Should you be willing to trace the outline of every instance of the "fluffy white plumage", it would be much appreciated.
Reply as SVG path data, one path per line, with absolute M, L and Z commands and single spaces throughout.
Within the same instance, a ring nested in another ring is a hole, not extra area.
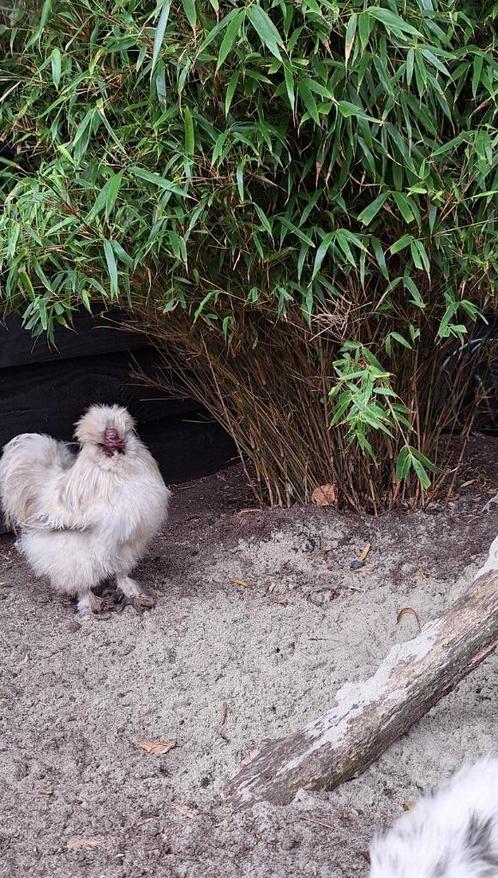
M 371 865 L 370 878 L 498 878 L 498 759 L 483 759 L 473 765 L 466 765 L 432 794 L 421 799 L 412 810 L 401 816 L 387 833 L 374 839 L 370 852 Z
M 135 433 L 133 420 L 126 409 L 118 406 L 92 405 L 76 425 L 75 436 L 80 445 L 79 454 L 73 454 L 69 446 L 46 435 L 30 433 L 18 435 L 5 446 L 0 463 L 0 497 L 7 522 L 20 533 L 18 545 L 36 575 L 48 578 L 53 588 L 60 592 L 78 595 L 78 611 L 85 616 L 99 608 L 99 601 L 90 590 L 108 577 L 116 577 L 117 585 L 126 596 L 148 606 L 152 604 L 129 575 L 165 519 L 170 493 L 164 483 L 155 460 Z

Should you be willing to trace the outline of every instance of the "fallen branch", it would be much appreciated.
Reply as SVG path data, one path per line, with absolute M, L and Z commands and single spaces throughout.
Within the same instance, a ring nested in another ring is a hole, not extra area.
M 373 677 L 364 682 L 347 684 L 337 693 L 335 706 L 322 717 L 287 737 L 264 743 L 246 759 L 238 773 L 228 784 L 224 797 L 236 808 L 264 799 L 280 804 L 288 804 L 299 789 L 331 789 L 361 773 L 494 650 L 498 641 L 498 537 L 491 547 L 489 559 L 465 594 L 440 617 L 424 627 L 418 636 L 407 642 L 394 646 Z

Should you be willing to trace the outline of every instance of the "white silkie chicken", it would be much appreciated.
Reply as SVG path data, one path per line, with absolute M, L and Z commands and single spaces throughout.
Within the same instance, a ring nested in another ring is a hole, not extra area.
M 400 817 L 387 833 L 374 839 L 370 851 L 371 869 L 369 878 L 498 878 L 498 759 L 483 759 L 473 765 L 466 765 L 432 794 L 419 800 L 413 809 Z
M 155 460 L 135 433 L 133 419 L 125 408 L 117 406 L 92 405 L 75 426 L 75 436 L 80 446 L 79 453 L 73 454 L 68 446 L 46 435 L 31 433 L 18 435 L 5 446 L 0 463 L 0 496 L 6 521 L 19 532 L 18 546 L 36 575 L 48 578 L 55 591 L 77 595 L 79 614 L 84 617 L 100 610 L 103 604 L 91 589 L 112 576 L 124 596 L 138 608 L 150 608 L 154 602 L 129 575 L 166 517 L 170 493 L 164 483 Z

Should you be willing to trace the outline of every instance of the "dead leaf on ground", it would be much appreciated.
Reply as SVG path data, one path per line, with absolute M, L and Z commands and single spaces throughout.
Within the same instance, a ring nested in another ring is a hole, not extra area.
M 196 812 L 191 809 L 187 806 L 182 804 L 172 804 L 172 808 L 184 816 L 190 819 L 194 818 L 196 816 Z
M 95 848 L 101 846 L 105 840 L 104 836 L 85 837 L 81 836 L 81 837 L 76 836 L 69 839 L 66 844 L 67 849 L 71 850 L 75 850 Z
M 230 583 L 242 588 L 251 588 L 250 584 L 243 580 L 236 577 L 230 578 Z
M 421 624 L 418 615 L 414 609 L 410 607 L 403 607 L 399 612 L 396 621 L 397 625 L 405 615 L 413 615 L 416 620 L 420 632 L 421 630 Z
M 415 805 L 415 801 L 411 800 L 405 800 L 407 801 L 403 802 L 403 806 L 402 806 L 404 811 L 408 811 L 412 809 Z
M 311 496 L 312 504 L 322 507 L 328 506 L 334 504 L 337 499 L 337 494 L 335 485 L 329 483 L 315 488 Z
M 371 549 L 371 544 L 367 543 L 359 555 L 359 561 L 365 561 Z
M 176 740 L 166 740 L 158 742 L 142 741 L 138 742 L 137 747 L 150 754 L 157 755 L 164 755 L 177 746 Z

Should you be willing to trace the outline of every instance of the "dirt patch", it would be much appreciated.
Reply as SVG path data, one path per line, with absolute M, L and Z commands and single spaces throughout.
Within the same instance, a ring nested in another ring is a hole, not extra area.
M 285 809 L 261 804 L 242 814 L 229 815 L 220 800 L 220 790 L 247 751 L 262 738 L 281 735 L 324 712 L 341 684 L 372 674 L 393 643 L 416 634 L 416 620 L 408 614 L 396 625 L 397 612 L 406 605 L 416 610 L 422 624 L 436 615 L 461 593 L 482 561 L 497 530 L 498 512 L 481 513 L 482 505 L 498 487 L 498 441 L 487 438 L 474 448 L 476 460 L 460 480 L 459 496 L 447 507 L 434 506 L 425 513 L 395 513 L 375 518 L 338 514 L 332 509 L 256 510 L 237 467 L 176 489 L 170 522 L 137 575 L 158 598 L 157 609 L 140 616 L 131 609 L 78 628 L 71 603 L 52 596 L 44 583 L 33 581 L 7 537 L 0 540 L 0 672 L 0 877 L 135 878 L 154 875 L 175 878 L 293 878 L 298 875 L 349 878 L 368 874 L 366 851 L 374 828 L 390 822 L 406 802 L 442 779 L 465 758 L 496 751 L 495 710 L 498 659 L 491 657 L 361 777 L 331 793 L 302 793 Z M 176 740 L 176 747 L 161 755 L 146 753 L 137 743 Z M 366 567 L 356 572 L 350 566 L 366 543 L 372 544 Z

